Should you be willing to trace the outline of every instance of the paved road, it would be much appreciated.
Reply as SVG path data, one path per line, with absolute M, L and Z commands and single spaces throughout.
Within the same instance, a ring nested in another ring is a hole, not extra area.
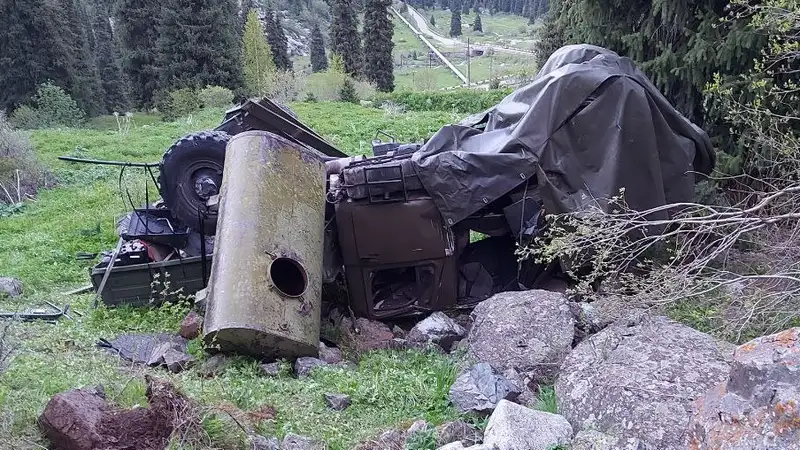
M 430 29 L 426 20 L 420 13 L 410 6 L 408 6 L 409 13 L 414 22 L 415 27 L 423 34 L 445 46 L 464 46 L 467 44 L 459 40 L 446 37 L 439 34 Z M 487 48 L 492 48 L 495 52 L 522 55 L 531 55 L 534 53 L 529 51 L 498 46 L 490 44 L 485 44 L 476 42 L 472 42 L 470 44 Z

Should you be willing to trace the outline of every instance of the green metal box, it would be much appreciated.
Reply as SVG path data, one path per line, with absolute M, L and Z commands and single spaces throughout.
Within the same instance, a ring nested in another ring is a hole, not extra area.
M 203 281 L 203 263 L 200 256 L 177 260 L 113 267 L 103 290 L 101 297 L 104 304 L 108 306 L 128 305 L 137 306 L 159 305 L 168 300 L 174 300 L 182 296 L 189 296 L 206 287 Z M 97 289 L 102 281 L 106 268 L 94 266 L 91 270 L 91 278 L 93 286 Z M 211 271 L 212 255 L 207 255 L 205 265 L 207 282 Z

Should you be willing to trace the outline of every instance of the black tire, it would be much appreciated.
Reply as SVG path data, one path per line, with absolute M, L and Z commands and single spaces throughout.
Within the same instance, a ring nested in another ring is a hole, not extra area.
M 204 131 L 184 136 L 166 151 L 162 158 L 159 177 L 159 190 L 165 204 L 179 222 L 195 229 L 199 229 L 198 209 L 205 218 L 202 231 L 208 235 L 216 234 L 217 215 L 215 211 L 210 211 L 206 204 L 207 198 L 219 192 L 221 186 L 226 147 L 230 138 L 230 134 L 220 131 Z M 198 187 L 198 181 L 203 185 Z

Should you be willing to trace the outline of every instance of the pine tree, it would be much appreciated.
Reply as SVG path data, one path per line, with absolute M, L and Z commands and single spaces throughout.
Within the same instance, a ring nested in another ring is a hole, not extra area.
M 431 26 L 435 27 L 436 25 L 435 17 L 432 15 L 431 14 L 430 21 Z
M 102 2 L 98 2 L 95 9 L 95 16 L 93 22 L 94 39 L 95 45 L 94 50 L 95 58 L 101 78 L 103 94 L 103 103 L 105 112 L 120 112 L 128 110 L 128 87 L 122 72 L 120 64 L 120 57 L 110 23 L 108 11 Z
M 358 78 L 361 74 L 363 61 L 361 45 L 356 17 L 354 7 L 352 0 L 332 0 L 332 21 L 330 27 L 330 40 L 331 51 L 341 56 L 343 60 L 345 72 L 354 77 Z
M 158 88 L 157 48 L 156 50 L 157 31 L 154 22 L 160 17 L 162 0 L 120 0 L 119 6 L 115 14 L 119 32 L 119 37 L 123 52 L 123 69 L 129 80 L 132 94 L 131 99 L 136 107 L 144 109 L 153 105 L 153 94 Z
M 33 0 L 24 2 L 0 2 L 0 109 L 13 109 L 29 100 L 35 93 L 39 85 L 49 80 L 61 87 L 75 99 L 81 107 L 91 114 L 99 113 L 100 82 L 96 66 L 89 47 L 88 34 L 84 28 L 78 5 L 71 0 L 50 1 L 46 0 Z
M 310 60 L 313 72 L 321 72 L 327 70 L 328 66 L 327 56 L 326 56 L 323 36 L 317 24 L 315 24 L 311 35 L 310 56 Z
M 449 35 L 452 37 L 462 36 L 461 21 L 461 8 L 460 4 L 458 0 L 451 0 L 451 19 Z
M 243 34 L 242 41 L 244 88 L 248 96 L 262 96 L 266 94 L 270 75 L 276 70 L 271 49 L 267 42 L 261 22 L 255 9 L 249 11 Z
M 392 5 L 391 0 L 367 0 L 365 9 L 364 24 L 365 74 L 368 80 L 374 83 L 379 91 L 390 92 L 394 90 L 394 81 L 392 52 L 394 44 L 392 40 L 393 34 L 393 25 L 389 16 L 388 8 Z
M 269 8 L 266 13 L 265 25 L 268 42 L 272 51 L 274 64 L 278 70 L 288 71 L 292 69 L 292 63 L 290 57 L 289 59 L 287 40 L 278 15 Z
M 238 40 L 236 0 L 166 0 L 158 25 L 158 37 L 157 41 L 159 74 L 159 86 L 164 92 L 184 88 L 199 88 L 211 85 L 226 87 L 232 90 L 238 90 L 242 84 L 242 70 L 240 46 Z
M 359 103 L 359 98 L 352 80 L 349 76 L 345 76 L 345 79 L 342 87 L 340 91 L 340 100 L 344 102 Z
M 476 14 L 475 20 L 473 26 L 473 31 L 478 32 L 483 32 L 482 27 L 480 14 Z

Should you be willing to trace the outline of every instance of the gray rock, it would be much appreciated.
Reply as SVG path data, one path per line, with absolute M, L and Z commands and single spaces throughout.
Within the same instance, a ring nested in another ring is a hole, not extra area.
M 457 420 L 440 425 L 436 430 L 436 437 L 437 445 L 441 446 L 446 444 L 457 443 L 469 446 L 479 443 L 482 439 L 482 434 L 478 428 L 461 420 Z
M 622 439 L 638 439 L 650 449 L 680 449 L 686 446 L 686 430 L 691 414 L 691 402 L 702 395 L 711 387 L 722 381 L 728 373 L 733 346 L 717 341 L 710 336 L 664 317 L 641 315 L 634 318 L 618 321 L 579 344 L 565 360 L 555 387 L 558 409 L 576 429 L 592 429 L 617 436 Z
M 464 445 L 461 442 L 457 441 L 442 446 L 437 448 L 437 450 L 463 450 L 465 449 Z
M 203 362 L 203 363 L 199 370 L 200 375 L 207 378 L 214 377 L 223 373 L 230 364 L 231 360 L 228 356 L 220 353 L 212 356 Z
M 466 330 L 448 316 L 442 312 L 435 312 L 418 323 L 409 332 L 407 340 L 413 343 L 432 343 L 437 345 L 447 352 L 451 350 L 453 343 L 462 339 L 466 334 Z
M 308 357 L 300 357 L 295 361 L 294 368 L 294 372 L 297 377 L 307 377 L 315 367 L 323 366 L 327 364 L 318 358 Z
M 196 361 L 195 358 L 188 354 L 174 349 L 168 349 L 163 356 L 163 362 L 172 373 L 178 373 L 193 366 Z
M 273 437 L 265 437 L 261 435 L 254 434 L 249 437 L 250 442 L 251 446 L 251 450 L 281 450 L 281 446 L 279 441 Z
M 776 334 L 760 337 L 738 347 L 735 352 L 731 370 L 727 379 L 712 389 L 696 403 L 696 409 L 690 427 L 690 444 L 697 449 L 761 450 L 768 449 L 800 450 L 800 357 L 800 328 L 793 328 Z
M 345 409 L 350 406 L 351 400 L 349 396 L 344 394 L 334 393 L 326 393 L 324 395 L 327 406 L 330 408 L 337 411 L 341 411 Z
M 261 364 L 260 367 L 262 374 L 271 377 L 277 377 L 280 373 L 281 366 L 279 362 L 269 363 Z
M 23 285 L 21 281 L 17 279 L 9 277 L 0 277 L 0 298 L 7 296 L 13 298 L 20 297 L 23 293 Z
M 425 431 L 429 429 L 430 425 L 427 421 L 423 420 L 417 420 L 409 427 L 406 433 L 408 437 L 409 436 L 421 432 Z
M 285 436 L 282 442 L 281 447 L 282 450 L 326 450 L 327 446 L 321 442 L 311 438 L 290 433 Z
M 392 332 L 395 338 L 405 339 L 407 336 L 407 332 L 403 329 L 396 325 L 395 324 L 392 328 Z
M 478 363 L 460 375 L 450 389 L 449 394 L 450 401 L 455 405 L 460 412 L 465 413 L 473 412 L 482 415 L 491 413 L 501 400 L 516 400 L 520 393 L 519 389 L 511 382 L 496 371 L 488 363 Z
M 613 435 L 600 432 L 596 430 L 583 430 L 578 432 L 571 443 L 570 450 L 647 450 L 646 446 L 639 440 L 635 438 L 619 438 Z
M 513 367 L 522 375 L 542 382 L 551 381 L 555 376 L 559 366 L 569 352 L 573 341 L 575 321 L 570 311 L 566 297 L 562 294 L 539 290 L 500 293 L 478 304 L 472 312 L 473 323 L 468 338 L 468 356 L 477 361 L 490 363 L 494 367 L 502 371 Z
M 547 450 L 555 446 L 566 446 L 572 441 L 573 429 L 569 422 L 562 416 L 545 412 L 533 410 L 511 402 L 504 400 L 499 403 L 489 419 L 484 436 L 483 443 L 499 450 Z
M 320 342 L 319 347 L 319 359 L 328 364 L 337 364 L 343 361 L 342 353 L 341 350 L 335 347 L 328 347 L 322 342 Z

